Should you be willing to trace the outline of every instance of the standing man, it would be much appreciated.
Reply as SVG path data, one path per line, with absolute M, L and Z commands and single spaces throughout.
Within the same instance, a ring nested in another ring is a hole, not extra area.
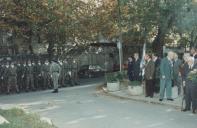
M 181 82 L 182 84 L 181 76 L 180 67 L 181 69 L 182 62 L 178 57 L 177 53 L 174 53 L 174 59 L 173 74 L 173 78 L 174 86 L 177 86 L 178 90 L 178 95 L 182 94 L 181 93 L 181 84 L 182 86 Z
M 78 82 L 78 66 L 77 61 L 73 59 L 72 70 L 71 76 L 72 78 L 72 84 L 74 85 L 78 85 L 77 80 Z
M 166 90 L 167 101 L 168 100 L 173 101 L 172 96 L 172 88 L 173 72 L 173 62 L 174 54 L 171 50 L 170 53 L 169 51 L 167 57 L 163 58 L 161 62 L 160 69 L 160 78 L 161 76 L 160 81 L 160 97 L 159 101 L 163 101 L 165 90 Z
M 61 68 L 59 64 L 58 64 L 56 59 L 55 58 L 52 62 L 52 64 L 50 66 L 50 73 L 52 78 L 54 89 L 55 90 L 51 93 L 58 93 L 58 83 L 59 75 L 61 71 Z
M 134 64 L 133 59 L 134 58 L 130 57 L 128 59 L 128 72 L 127 72 L 129 80 L 132 81 L 133 81 L 134 78 L 133 77 Z
M 68 80 L 67 82 L 70 80 L 67 79 L 68 73 L 68 66 L 69 68 L 67 60 L 64 60 L 62 65 L 61 68 L 61 76 L 60 80 L 63 87 L 67 85 L 66 84 L 65 81 Z
M 3 91 L 8 91 L 5 89 L 9 88 L 7 87 L 9 83 L 8 81 L 9 79 L 9 70 L 10 66 L 8 62 L 7 62 L 5 67 L 4 70 L 2 78 L 3 82 L 3 88 L 2 86 Z
M 152 59 L 154 63 L 155 67 L 154 77 L 153 81 L 154 87 L 155 87 L 154 92 L 159 93 L 160 87 L 160 65 L 161 61 L 159 57 L 157 56 L 159 55 L 153 54 L 152 55 Z
M 133 69 L 135 70 L 133 70 L 134 76 L 134 81 L 140 81 L 141 80 L 140 77 L 140 63 L 139 54 L 138 53 L 134 53 L 134 65 Z
M 13 62 L 12 62 L 9 68 L 9 74 L 8 72 L 9 75 L 7 89 L 7 94 L 11 93 L 10 92 L 10 89 L 12 86 L 15 87 L 17 93 L 19 93 L 19 89 L 17 83 L 17 69 L 14 64 Z
M 193 85 L 195 84 L 188 78 L 189 73 L 194 70 L 197 70 L 197 64 L 194 63 L 194 61 L 193 57 L 188 57 L 187 61 L 184 66 L 183 77 L 182 75 L 183 79 L 183 85 L 185 89 L 185 95 L 186 105 L 184 110 L 182 111 L 190 111 L 191 107 L 191 103 L 192 105 L 192 109 L 193 111 L 191 112 L 196 113 L 197 109 L 197 85 Z
M 18 61 L 17 68 L 17 84 L 19 88 L 20 92 L 23 88 L 23 79 L 24 71 L 22 66 L 24 66 L 19 62 Z
M 22 74 L 22 90 L 24 90 L 25 91 L 27 87 L 26 82 L 26 70 L 27 66 L 26 62 L 22 62 L 21 66 Z
M 5 66 L 3 63 L 0 65 L 0 94 L 3 93 L 3 89 L 4 85 L 3 77 Z
M 150 54 L 146 54 L 144 60 L 145 58 L 146 63 L 145 68 L 145 76 L 144 74 L 145 78 L 146 88 L 145 86 L 146 93 L 146 97 L 150 97 L 153 98 L 154 92 L 154 87 L 153 80 L 154 76 L 155 66 L 154 62 L 151 60 L 151 56 Z
M 27 64 L 25 69 L 26 83 L 26 90 L 28 93 L 29 89 L 34 90 L 35 90 L 34 82 L 33 73 L 33 67 L 30 60 L 29 62 L 28 60 L 28 64 Z
M 45 64 L 42 65 L 42 69 L 41 72 L 42 70 L 43 84 L 43 89 L 46 89 L 50 87 L 50 66 L 48 60 L 47 61 L 46 59 Z
M 35 87 L 36 89 L 40 89 L 40 85 L 39 81 L 40 83 L 41 71 L 41 64 L 39 60 L 36 64 L 33 64 L 33 72 Z

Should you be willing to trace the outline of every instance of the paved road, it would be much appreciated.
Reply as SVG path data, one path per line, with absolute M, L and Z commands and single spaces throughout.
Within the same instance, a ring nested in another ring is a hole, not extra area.
M 47 117 L 52 119 L 54 124 L 60 128 L 197 128 L 197 115 L 194 115 L 189 112 L 188 113 L 184 113 L 170 107 L 163 106 L 143 103 L 126 100 L 119 99 L 104 95 L 96 89 L 98 84 L 98 80 L 93 80 L 93 83 L 90 82 L 88 85 L 79 87 L 67 88 L 61 89 L 59 94 L 53 94 L 48 91 L 28 93 L 20 94 L 21 95 L 1 96 L 0 99 L 0 104 L 17 104 L 25 108 L 30 111 L 36 112 L 42 116 Z M 93 84 L 95 81 L 97 84 Z

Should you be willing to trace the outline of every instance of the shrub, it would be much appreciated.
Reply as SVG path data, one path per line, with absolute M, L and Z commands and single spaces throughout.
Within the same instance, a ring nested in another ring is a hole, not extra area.
M 130 80 L 129 85 L 133 86 L 137 86 L 141 85 L 141 82 L 139 81 L 131 81 Z
M 107 82 L 111 82 L 111 83 L 119 81 L 122 81 L 125 77 L 125 73 L 123 72 L 112 72 L 110 73 L 106 73 L 105 77 Z
M 111 73 L 107 73 L 105 74 L 105 78 L 107 82 L 112 83 L 119 81 L 118 80 L 115 74 L 113 72 Z
M 11 123 L 7 124 L 4 124 L 0 125 L 0 128 L 58 128 L 56 127 L 51 125 L 45 122 L 40 120 L 40 117 L 36 114 L 29 114 L 28 112 L 28 114 L 23 111 L 23 110 L 15 108 L 16 109 L 5 110 L 1 110 L 0 108 L 0 115 L 1 115 L 5 118 Z

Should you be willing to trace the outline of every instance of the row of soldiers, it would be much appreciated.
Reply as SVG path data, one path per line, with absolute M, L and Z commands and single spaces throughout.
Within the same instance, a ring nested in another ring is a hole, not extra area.
M 5 93 L 9 94 L 11 90 L 11 89 L 15 89 L 17 93 L 25 91 L 27 92 L 30 91 L 40 90 L 51 89 L 53 88 L 53 84 L 50 72 L 50 64 L 48 60 L 47 60 L 43 62 L 39 61 L 28 61 L 25 63 L 17 63 L 13 61 L 8 62 L 6 63 L 2 63 L 0 66 L 0 93 Z M 65 59 L 63 62 L 59 60 L 59 65 L 61 66 L 61 70 L 59 80 L 59 86 L 63 87 L 66 86 L 73 86 L 78 84 L 77 81 L 77 64 L 75 61 L 71 63 L 68 63 Z

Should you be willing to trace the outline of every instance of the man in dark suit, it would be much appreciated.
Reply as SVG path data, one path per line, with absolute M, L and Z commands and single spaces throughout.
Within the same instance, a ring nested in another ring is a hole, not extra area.
M 144 74 L 145 78 L 146 88 L 145 86 L 146 93 L 146 97 L 150 97 L 153 98 L 154 92 L 154 86 L 153 81 L 154 75 L 155 65 L 153 61 L 151 60 L 151 56 L 150 54 L 146 54 L 144 59 L 145 59 L 146 62 L 145 67 L 145 76 Z
M 133 70 L 134 68 L 133 72 L 134 80 L 136 81 L 140 81 L 141 80 L 140 77 L 140 62 L 141 62 L 139 58 L 139 54 L 137 53 L 135 53 L 134 56 L 134 63 Z
M 181 93 L 181 84 L 182 86 L 181 82 L 182 84 L 181 76 L 180 67 L 181 69 L 182 62 L 178 57 L 178 56 L 175 52 L 174 56 L 174 60 L 173 73 L 173 82 L 174 86 L 177 86 L 178 90 L 178 95 L 182 94 Z
M 127 72 L 129 80 L 132 81 L 133 81 L 134 77 L 133 79 L 133 72 L 134 68 L 133 68 L 134 66 L 134 62 L 132 57 L 129 57 L 128 60 L 128 72 Z
M 152 55 L 152 59 L 154 63 L 155 67 L 154 77 L 153 82 L 155 89 L 154 90 L 157 94 L 159 92 L 160 86 L 160 67 L 161 59 L 157 56 L 159 55 L 153 54 Z
M 194 62 L 194 61 L 193 57 L 188 57 L 187 62 L 186 64 L 185 62 L 183 76 L 182 76 L 183 78 L 183 85 L 185 89 L 185 95 L 186 105 L 184 110 L 182 111 L 190 111 L 191 107 L 191 103 L 192 105 L 193 113 L 196 113 L 197 107 L 197 86 L 195 85 L 194 84 L 188 77 L 189 73 L 194 70 L 197 70 L 197 66 Z
M 172 96 L 172 88 L 173 72 L 173 61 L 172 61 L 174 57 L 174 53 L 170 51 L 170 53 L 169 51 L 167 57 L 163 58 L 161 62 L 160 69 L 160 97 L 159 101 L 162 101 L 164 97 L 165 89 L 166 91 L 167 100 L 173 101 Z

